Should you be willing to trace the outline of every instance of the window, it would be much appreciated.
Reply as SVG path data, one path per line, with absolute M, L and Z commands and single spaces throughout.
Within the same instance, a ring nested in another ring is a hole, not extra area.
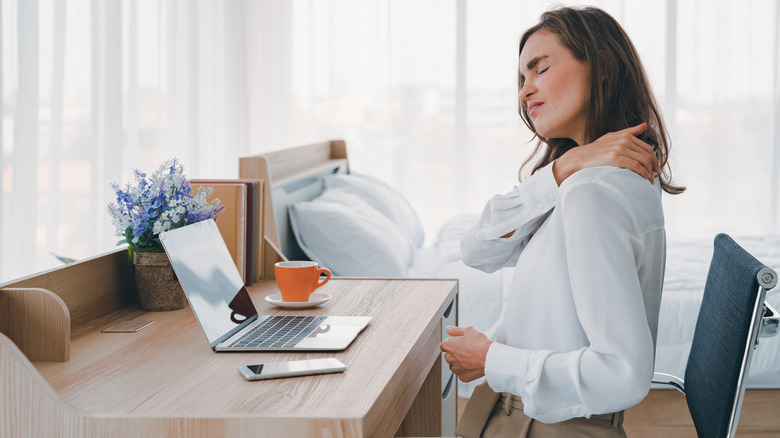
M 237 177 L 237 157 L 334 138 L 347 140 L 352 170 L 381 177 L 406 195 L 422 219 L 431 243 L 444 220 L 460 212 L 479 212 L 490 195 L 508 191 L 517 180 L 517 170 L 533 146 L 531 136 L 517 116 L 516 88 L 517 44 L 522 31 L 535 23 L 550 2 L 364 0 L 173 1 L 3 0 L 0 4 L 0 88 L 3 113 L 0 135 L 0 283 L 60 264 L 53 254 L 80 259 L 113 249 L 116 239 L 104 206 L 112 200 L 111 182 L 126 183 L 135 167 L 150 172 L 168 157 L 178 156 L 190 178 Z M 778 176 L 780 171 L 779 2 L 725 0 L 717 3 L 669 0 L 644 2 L 595 1 L 621 22 L 639 50 L 673 136 L 673 171 L 677 180 L 689 188 L 683 196 L 665 198 L 669 237 L 710 236 L 722 231 L 737 235 L 777 233 Z

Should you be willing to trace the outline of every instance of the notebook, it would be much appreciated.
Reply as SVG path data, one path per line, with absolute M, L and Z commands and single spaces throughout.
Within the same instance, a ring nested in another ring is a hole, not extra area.
M 213 351 L 336 351 L 345 349 L 369 323 L 371 317 L 357 316 L 285 315 L 259 315 L 251 299 L 214 221 L 210 219 L 180 228 L 160 233 L 160 239 L 191 307 Z

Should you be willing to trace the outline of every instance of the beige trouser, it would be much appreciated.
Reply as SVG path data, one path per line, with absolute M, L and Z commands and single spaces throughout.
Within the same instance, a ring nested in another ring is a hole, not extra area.
M 526 437 L 530 438 L 559 437 L 626 437 L 622 424 L 624 412 L 596 415 L 592 415 L 590 419 L 582 418 L 575 418 L 558 423 L 546 424 L 525 416 L 520 398 L 510 394 L 502 393 L 498 397 L 480 434 L 475 436 L 486 438 L 505 438 Z M 473 416 L 469 414 L 471 402 L 476 400 L 470 400 L 463 415 L 462 421 L 470 421 Z M 471 427 L 465 424 L 459 424 L 456 433 L 461 430 L 474 429 L 475 424 Z M 479 392 L 485 393 L 487 384 L 483 383 L 475 390 L 475 394 Z M 476 397 L 489 402 L 490 397 L 485 395 Z M 471 406 L 475 410 L 485 410 L 483 406 Z

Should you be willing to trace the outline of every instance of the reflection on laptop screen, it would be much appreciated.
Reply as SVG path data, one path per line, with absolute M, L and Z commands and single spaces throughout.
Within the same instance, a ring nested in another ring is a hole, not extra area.
M 240 276 L 217 227 L 213 220 L 207 220 L 163 233 L 159 236 L 196 316 L 208 340 L 211 344 L 247 319 L 257 314 Z

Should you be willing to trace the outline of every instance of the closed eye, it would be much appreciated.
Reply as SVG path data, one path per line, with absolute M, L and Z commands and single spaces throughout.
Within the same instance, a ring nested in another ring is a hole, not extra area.
M 543 74 L 544 73 L 548 70 L 549 70 L 549 67 L 548 67 L 541 69 L 537 70 L 536 74 L 539 75 Z

